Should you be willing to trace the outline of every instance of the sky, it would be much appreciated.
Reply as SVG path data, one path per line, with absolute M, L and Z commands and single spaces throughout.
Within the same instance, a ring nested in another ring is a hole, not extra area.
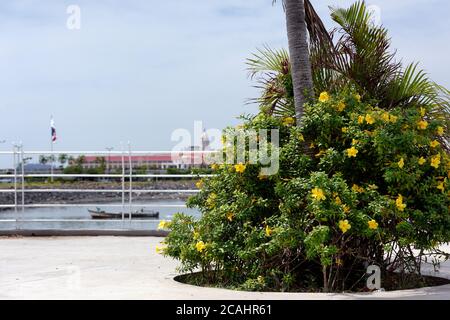
M 258 93 L 247 76 L 245 61 L 257 49 L 266 44 L 273 48 L 287 47 L 284 13 L 280 1 L 272 6 L 272 0 L 128 0 L 1 0 L 0 5 L 0 140 L 8 140 L 0 146 L 0 150 L 10 150 L 12 141 L 22 141 L 26 150 L 50 149 L 50 115 L 54 116 L 58 137 L 55 150 L 102 150 L 111 146 L 118 150 L 121 142 L 130 142 L 134 150 L 170 150 L 177 143 L 171 140 L 172 131 L 181 128 L 194 131 L 194 121 L 203 121 L 204 127 L 220 129 L 238 123 L 237 116 L 244 113 L 254 113 L 258 107 L 246 104 L 247 99 L 256 97 Z M 382 23 L 389 29 L 393 45 L 404 62 L 418 61 L 436 82 L 449 87 L 450 25 L 447 15 L 450 10 L 450 2 L 443 0 L 373 0 L 366 3 L 378 6 Z M 329 30 L 334 26 L 329 17 L 329 5 L 346 7 L 354 1 L 311 0 Z M 80 9 L 80 29 L 67 29 L 67 20 L 72 16 L 66 12 L 69 5 L 77 5 Z

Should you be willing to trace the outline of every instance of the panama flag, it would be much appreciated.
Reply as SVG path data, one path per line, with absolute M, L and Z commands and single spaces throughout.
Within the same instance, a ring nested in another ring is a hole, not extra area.
M 50 125 L 51 127 L 51 140 L 54 144 L 56 142 L 57 138 L 56 132 L 55 125 L 53 117 L 51 117 Z

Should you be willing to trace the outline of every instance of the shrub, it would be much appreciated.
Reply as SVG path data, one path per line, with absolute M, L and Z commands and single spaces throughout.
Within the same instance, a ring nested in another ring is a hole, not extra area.
M 387 278 L 394 270 L 403 274 L 420 273 L 420 265 L 425 252 L 435 251 L 439 244 L 450 241 L 449 188 L 449 160 L 441 138 L 445 125 L 443 121 L 429 117 L 429 110 L 413 105 L 388 111 L 377 108 L 377 101 L 361 101 L 361 96 L 350 90 L 345 90 L 337 96 L 322 94 L 320 100 L 306 106 L 302 127 L 294 127 L 291 121 L 260 114 L 254 117 L 244 117 L 243 129 L 229 128 L 225 132 L 263 128 L 280 128 L 280 170 L 276 175 L 264 177 L 260 173 L 261 165 L 213 165 L 215 176 L 203 179 L 201 192 L 188 201 L 188 206 L 198 208 L 203 216 L 197 221 L 183 214 L 177 214 L 171 223 L 162 226 L 170 230 L 163 253 L 181 261 L 181 272 L 193 272 L 200 269 L 204 284 L 218 284 L 250 290 L 308 290 L 321 288 L 325 291 L 355 290 L 364 287 L 364 277 L 367 265 L 378 264 Z

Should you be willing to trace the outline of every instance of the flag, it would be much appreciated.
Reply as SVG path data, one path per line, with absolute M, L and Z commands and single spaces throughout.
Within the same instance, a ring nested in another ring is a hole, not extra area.
M 57 138 L 55 126 L 54 120 L 55 119 L 51 118 L 50 127 L 51 125 L 51 140 L 54 144 L 56 142 Z

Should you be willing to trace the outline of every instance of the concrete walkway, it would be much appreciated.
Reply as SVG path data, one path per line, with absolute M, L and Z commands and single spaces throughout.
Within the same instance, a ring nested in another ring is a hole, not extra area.
M 439 287 L 393 292 L 383 292 L 371 294 L 315 294 L 293 293 L 262 293 L 240 292 L 218 289 L 201 288 L 178 283 L 174 281 L 176 262 L 156 254 L 155 249 L 161 238 L 143 237 L 55 237 L 53 238 L 0 238 L 0 299 L 412 299 L 450 299 L 450 285 Z M 450 278 L 450 262 L 442 266 L 441 275 Z

